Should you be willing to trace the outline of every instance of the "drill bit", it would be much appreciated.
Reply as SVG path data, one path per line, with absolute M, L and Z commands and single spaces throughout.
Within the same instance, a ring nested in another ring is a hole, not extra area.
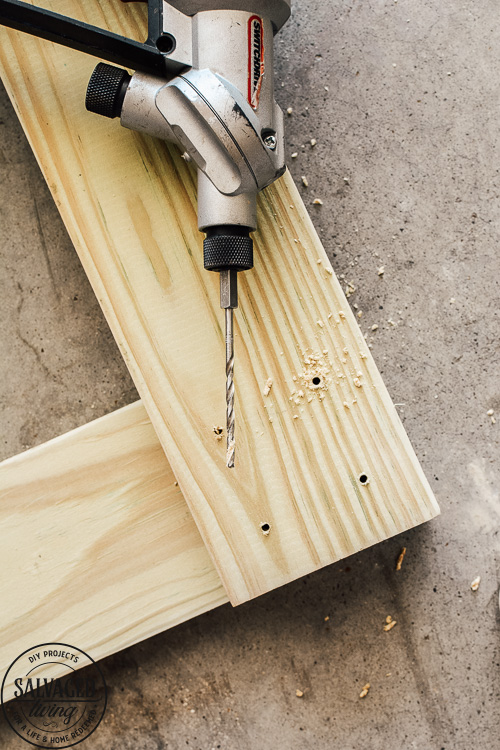
M 226 398 L 227 420 L 227 455 L 226 460 L 228 468 L 233 468 L 235 459 L 235 428 L 234 405 L 234 347 L 233 324 L 233 309 L 228 307 L 225 311 L 226 333 Z
M 237 282 L 237 271 L 233 269 L 225 269 L 220 272 L 220 307 L 225 310 L 225 334 L 226 356 L 226 381 L 227 451 L 226 462 L 228 468 L 234 468 L 235 458 L 235 427 L 234 404 L 234 342 L 233 319 L 233 311 L 238 305 Z

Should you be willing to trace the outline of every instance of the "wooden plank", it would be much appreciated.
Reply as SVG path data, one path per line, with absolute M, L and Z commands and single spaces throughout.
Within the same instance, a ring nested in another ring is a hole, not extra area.
M 260 231 L 256 236 L 256 269 L 241 276 L 241 306 L 236 317 L 238 454 L 236 470 L 225 469 L 224 441 L 216 442 L 212 427 L 224 424 L 223 319 L 218 304 L 218 278 L 202 269 L 201 238 L 196 227 L 196 198 L 193 174 L 175 150 L 84 111 L 83 96 L 95 61 L 75 52 L 4 29 L 0 38 L 2 75 L 71 236 L 214 563 L 232 602 L 239 603 L 436 516 L 439 509 L 301 200 L 288 174 L 263 194 L 259 204 Z M 60 0 L 45 4 L 60 12 L 136 35 L 145 16 L 134 4 L 117 8 L 116 0 L 82 3 Z M 262 395 L 268 377 L 274 381 L 269 396 Z M 317 389 L 312 381 L 318 369 L 322 381 Z M 364 487 L 358 479 L 363 474 L 370 479 Z M 262 523 L 271 525 L 267 536 L 262 531 Z
M 84 650 L 97 660 L 228 601 L 225 592 L 142 404 L 138 402 L 0 464 L 0 674 L 5 674 L 10 663 L 24 650 L 40 643 L 57 641 L 72 644 Z M 11 698 L 13 685 L 6 687 Z

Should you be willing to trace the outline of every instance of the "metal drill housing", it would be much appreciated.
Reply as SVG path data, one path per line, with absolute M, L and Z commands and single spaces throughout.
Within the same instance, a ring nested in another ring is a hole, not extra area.
M 138 71 L 132 76 L 124 97 L 121 112 L 121 125 L 175 143 L 198 168 L 198 223 L 201 230 L 220 225 L 245 226 L 252 230 L 256 228 L 256 194 L 283 173 L 285 167 L 283 114 L 274 100 L 273 69 L 273 21 L 278 24 L 285 14 L 283 6 L 290 7 L 286 2 L 256 3 L 268 16 L 260 16 L 250 10 L 235 10 L 251 4 L 243 2 L 223 4 L 233 6 L 223 10 L 194 10 L 209 3 L 191 3 L 187 5 L 196 14 L 189 16 L 172 9 L 164 10 L 164 22 L 171 31 L 177 24 L 176 46 L 168 56 L 187 68 L 171 80 Z

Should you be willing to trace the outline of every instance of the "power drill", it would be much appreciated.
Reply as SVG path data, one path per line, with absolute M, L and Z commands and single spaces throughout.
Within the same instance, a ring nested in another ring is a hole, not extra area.
M 291 0 L 148 0 L 148 39 L 142 44 L 107 31 L 17 0 L 0 0 L 0 24 L 68 46 L 136 71 L 131 76 L 127 70 L 100 62 L 89 80 L 85 103 L 89 111 L 111 118 L 120 117 L 122 126 L 177 144 L 186 160 L 194 162 L 198 171 L 198 226 L 204 234 L 204 263 L 206 270 L 220 272 L 220 305 L 225 311 L 226 337 L 227 467 L 232 468 L 235 462 L 234 367 L 233 310 L 238 306 L 237 273 L 253 268 L 253 242 L 250 234 L 257 228 L 256 201 L 258 192 L 276 180 L 285 170 L 283 115 L 274 98 L 273 69 L 273 36 L 289 18 Z

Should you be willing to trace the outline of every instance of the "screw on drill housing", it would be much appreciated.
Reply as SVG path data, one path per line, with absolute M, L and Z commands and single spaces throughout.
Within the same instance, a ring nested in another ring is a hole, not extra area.
M 277 148 L 277 138 L 275 132 L 270 130 L 262 132 L 262 140 L 266 147 L 273 151 Z

